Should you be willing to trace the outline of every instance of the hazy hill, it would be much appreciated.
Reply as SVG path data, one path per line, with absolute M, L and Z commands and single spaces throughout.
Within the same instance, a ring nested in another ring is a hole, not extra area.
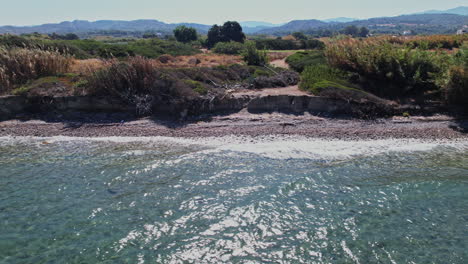
M 345 23 L 355 21 L 359 19 L 352 18 L 342 17 L 337 17 L 339 18 L 334 18 L 322 20 L 323 22 L 332 23 Z
M 157 20 L 140 20 L 128 21 L 106 20 L 94 21 L 94 22 L 79 20 L 69 21 L 54 24 L 46 24 L 35 26 L 28 26 L 20 27 L 6 26 L 0 27 L 0 33 L 8 33 L 19 34 L 36 32 L 48 34 L 51 33 L 81 33 L 97 31 L 138 31 L 142 32 L 151 31 L 165 33 L 170 33 L 173 29 L 179 25 L 187 25 L 196 28 L 201 33 L 206 33 L 211 26 L 206 25 L 191 23 L 168 24 Z
M 319 20 L 315 20 L 314 19 L 310 20 L 295 20 L 288 23 L 282 26 L 265 29 L 262 30 L 257 33 L 262 34 L 288 34 L 299 31 L 305 31 L 310 29 L 315 28 L 323 27 L 328 25 L 328 23 Z
M 389 17 L 373 18 L 366 20 L 360 20 L 347 23 L 345 24 L 350 24 L 368 26 L 377 25 L 392 24 L 399 25 L 397 24 L 420 25 L 438 25 L 450 27 L 454 26 L 461 25 L 468 23 L 468 16 L 464 16 L 452 14 L 421 14 L 417 15 L 405 15 L 394 17 Z
M 468 6 L 461 6 L 456 8 L 445 10 L 431 10 L 419 13 L 416 14 L 454 14 L 468 16 Z
M 295 20 L 286 24 L 278 25 L 266 22 L 256 21 L 248 21 L 240 23 L 247 34 L 258 34 L 285 35 L 299 31 L 309 33 L 319 29 L 324 29 L 339 30 L 349 25 L 364 26 L 370 28 L 373 32 L 388 33 L 397 33 L 407 30 L 413 30 L 419 33 L 430 34 L 451 33 L 455 33 L 456 29 L 468 24 L 468 15 L 448 14 L 445 12 L 451 12 L 463 14 L 468 13 L 468 7 L 460 7 L 443 11 L 428 11 L 428 13 L 387 17 L 373 18 L 365 20 L 355 20 L 351 18 L 344 18 L 326 19 L 327 22 L 313 19 L 309 20 Z M 136 20 L 132 21 L 102 20 L 93 22 L 81 20 L 75 20 L 52 24 L 46 24 L 35 26 L 24 26 L 20 27 L 10 26 L 0 26 L 0 34 L 6 33 L 19 34 L 38 32 L 44 34 L 57 33 L 61 34 L 68 33 L 75 33 L 83 37 L 87 37 L 91 33 L 112 35 L 113 33 L 118 32 L 159 32 L 165 34 L 170 34 L 176 26 L 183 25 L 194 27 L 200 34 L 206 34 L 212 25 L 207 25 L 192 23 L 184 23 L 170 24 L 155 20 Z
M 275 27 L 283 25 L 281 24 L 275 24 L 267 22 L 257 21 L 245 21 L 243 22 L 239 22 L 242 27 L 254 28 L 261 27 L 267 28 L 268 27 Z
M 307 33 L 312 33 L 319 29 L 339 30 L 351 25 L 368 27 L 375 32 L 386 33 L 401 33 L 406 30 L 413 30 L 419 33 L 430 34 L 451 33 L 455 33 L 458 28 L 468 24 L 468 16 L 457 15 L 453 14 L 421 14 L 417 15 L 406 15 L 394 17 L 389 17 L 373 18 L 365 20 L 360 20 L 344 23 L 327 23 L 315 20 L 309 20 L 293 21 L 283 26 L 266 29 L 259 32 L 263 34 L 282 35 L 289 34 L 296 31 L 301 31 Z
M 182 23 L 170 24 L 155 20 L 138 20 L 130 21 L 108 20 L 102 20 L 93 22 L 82 20 L 76 20 L 74 21 L 67 21 L 59 23 L 53 23 L 34 26 L 25 26 L 21 27 L 11 26 L 0 26 L 0 34 L 4 33 L 19 34 L 31 33 L 36 32 L 45 34 L 56 33 L 62 34 L 65 33 L 75 33 L 80 34 L 92 32 L 118 31 L 129 32 L 150 32 L 171 33 L 176 26 L 183 25 L 193 27 L 200 33 L 206 34 L 211 26 L 212 25 L 207 25 L 192 23 Z M 279 26 L 282 24 L 274 24 L 266 22 L 247 21 L 240 23 L 243 27 L 245 32 L 249 34 L 255 33 L 266 28 Z

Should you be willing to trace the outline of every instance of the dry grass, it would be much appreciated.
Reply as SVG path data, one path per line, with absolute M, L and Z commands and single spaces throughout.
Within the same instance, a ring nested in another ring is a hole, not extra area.
M 175 68 L 198 67 L 213 67 L 217 66 L 226 65 L 237 64 L 242 62 L 241 56 L 214 54 L 207 53 L 205 54 L 199 54 L 192 56 L 180 56 L 174 57 L 166 63 L 163 63 L 157 60 L 156 60 L 156 66 L 160 68 Z
M 55 75 L 68 72 L 73 59 L 53 51 L 47 51 L 31 49 L 24 49 L 20 48 L 12 49 L 0 48 L 0 93 L 6 93 L 16 86 L 41 77 Z
M 268 51 L 267 54 L 269 61 L 282 60 L 297 52 L 298 51 Z
M 106 66 L 106 61 L 101 59 L 96 59 L 76 60 L 77 59 L 73 60 L 70 68 L 70 72 L 73 73 L 81 75 L 88 75 L 96 71 L 101 69 Z
M 168 55 L 163 55 L 157 59 L 147 59 L 147 63 L 151 63 L 154 68 L 181 68 L 204 67 L 212 67 L 224 65 L 238 64 L 243 62 L 240 56 L 213 54 L 206 53 L 208 54 L 199 54 L 192 56 L 179 56 L 175 57 Z M 108 66 L 111 63 L 115 60 L 90 59 L 85 60 L 74 60 L 71 66 L 71 72 L 82 75 L 87 75 Z

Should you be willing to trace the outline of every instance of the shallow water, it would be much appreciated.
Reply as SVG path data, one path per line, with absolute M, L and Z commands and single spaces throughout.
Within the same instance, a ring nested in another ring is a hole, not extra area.
M 428 142 L 412 140 L 348 141 L 333 141 L 299 138 L 269 138 L 263 139 L 235 138 L 191 140 L 163 138 L 144 139 L 118 138 L 94 139 L 49 138 L 0 138 L 0 263 L 468 263 L 468 142 Z

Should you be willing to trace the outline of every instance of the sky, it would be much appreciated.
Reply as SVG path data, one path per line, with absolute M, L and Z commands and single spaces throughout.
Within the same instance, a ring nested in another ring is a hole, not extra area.
M 435 9 L 444 10 L 460 6 L 468 6 L 468 0 L 331 0 L 0 0 L 0 25 L 35 25 L 47 23 L 54 23 L 79 19 L 92 21 L 108 19 L 116 20 L 155 19 L 168 23 L 189 22 L 208 24 L 221 23 L 228 20 L 245 21 L 262 21 L 276 23 L 282 23 L 298 19 L 323 19 L 339 17 L 364 18 L 387 16 L 393 16 Z

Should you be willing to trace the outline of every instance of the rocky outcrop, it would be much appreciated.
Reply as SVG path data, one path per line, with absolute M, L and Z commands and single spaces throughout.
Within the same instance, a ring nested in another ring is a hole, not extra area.
M 322 97 L 306 96 L 299 96 L 279 95 L 277 96 L 272 96 L 256 97 L 249 102 L 247 106 L 248 111 L 253 113 L 258 112 L 282 112 L 301 113 L 305 112 L 318 113 L 328 113 L 332 114 L 337 113 L 345 113 L 351 111 L 351 105 L 343 101 L 336 100 Z
M 62 112 L 72 111 L 81 112 L 124 112 L 135 111 L 135 108 L 127 105 L 117 98 L 105 97 L 76 96 L 60 97 L 35 97 L 11 96 L 7 96 L 3 97 L 0 97 L 0 120 L 3 120 L 13 118 L 19 114 L 25 114 L 45 112 L 55 111 Z
M 250 96 L 247 95 L 238 97 L 228 96 L 167 103 L 162 102 L 153 106 L 152 110 L 153 114 L 159 114 L 166 115 L 176 118 L 184 118 L 189 115 L 214 114 L 219 113 L 236 112 L 246 108 L 250 113 L 273 112 L 284 112 L 301 114 L 305 112 L 329 115 L 342 114 L 360 116 L 365 112 L 365 116 L 373 114 L 378 107 L 373 105 L 352 103 L 342 100 L 323 97 L 290 95 Z M 25 113 L 68 112 L 117 112 L 136 113 L 136 108 L 131 106 L 116 98 L 108 97 L 73 96 L 67 97 L 39 97 L 31 98 L 16 96 L 8 96 L 6 97 L 0 97 L 0 119 L 5 119 L 14 118 L 16 115 Z
M 15 96 L 4 96 L 0 97 L 0 120 L 5 119 L 11 118 L 18 114 L 26 111 L 28 105 L 25 97 Z

